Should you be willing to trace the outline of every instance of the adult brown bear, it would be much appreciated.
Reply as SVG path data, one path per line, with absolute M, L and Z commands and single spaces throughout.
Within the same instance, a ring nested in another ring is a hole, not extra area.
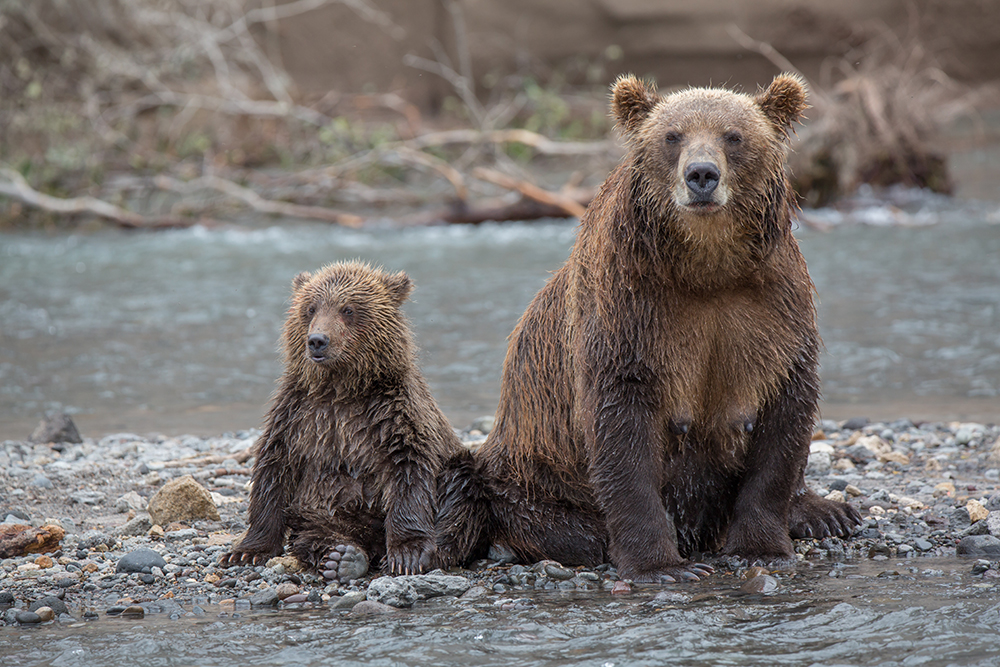
M 458 559 L 490 540 L 527 562 L 547 558 L 570 564 L 615 563 L 621 576 L 644 582 L 704 577 L 712 568 L 685 560 L 690 553 L 716 550 L 754 560 L 791 557 L 791 537 L 848 535 L 861 517 L 850 505 L 824 500 L 806 488 L 803 475 L 819 399 L 818 340 L 811 280 L 791 230 L 792 194 L 784 172 L 787 132 L 807 107 L 804 85 L 795 76 L 783 74 L 754 96 L 717 89 L 691 89 L 662 97 L 631 75 L 620 78 L 613 88 L 612 112 L 629 148 L 623 162 L 608 178 L 583 217 L 571 257 L 533 301 L 510 337 L 495 427 L 475 459 L 454 460 L 443 480 L 438 549 Z
M 405 273 L 390 274 L 358 262 L 340 262 L 326 267 L 315 274 L 301 273 L 294 279 L 291 305 L 281 337 L 286 366 L 256 447 L 246 536 L 220 560 L 223 565 L 256 564 L 282 553 L 287 539 L 292 553 L 305 565 L 322 572 L 329 579 L 348 581 L 364 575 L 370 562 L 384 559 L 390 573 L 419 573 L 436 564 L 434 530 L 436 481 L 443 462 L 465 451 L 448 422 L 435 403 L 418 368 L 410 330 L 400 309 L 413 287 Z

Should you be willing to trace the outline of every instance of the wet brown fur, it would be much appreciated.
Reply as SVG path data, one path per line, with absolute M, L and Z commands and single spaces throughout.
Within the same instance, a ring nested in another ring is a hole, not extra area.
M 437 407 L 417 366 L 413 341 L 400 307 L 412 290 L 410 279 L 403 273 L 389 274 L 359 262 L 332 263 L 313 275 L 304 272 L 294 279 L 291 304 L 282 334 L 285 368 L 256 447 L 247 534 L 224 560 L 228 562 L 261 561 L 281 553 L 287 540 L 294 556 L 315 570 L 337 544 L 350 544 L 363 549 L 373 566 L 383 557 L 392 573 L 417 573 L 437 565 L 433 533 L 436 479 L 443 461 L 464 451 L 447 420 Z M 306 340 L 311 333 L 325 333 L 331 341 L 321 364 L 311 359 Z
M 824 500 L 805 488 L 803 474 L 819 397 L 818 346 L 812 284 L 790 227 L 792 196 L 784 173 L 785 135 L 806 107 L 804 86 L 794 76 L 782 75 L 756 97 L 715 89 L 693 89 L 663 97 L 633 77 L 623 77 L 614 85 L 612 108 L 629 153 L 604 184 L 584 216 L 571 257 L 533 301 L 512 334 L 505 363 L 496 425 L 464 477 L 445 475 L 440 533 L 458 536 L 459 545 L 441 539 L 442 551 L 480 548 L 491 540 L 527 562 L 549 557 L 567 564 L 593 565 L 610 559 L 623 577 L 652 581 L 693 572 L 685 557 L 694 552 L 719 550 L 755 560 L 792 556 L 791 536 L 847 534 L 860 517 L 850 506 Z M 719 165 L 719 182 L 709 203 L 691 203 L 682 170 L 698 160 Z M 448 483 L 464 490 L 448 494 Z

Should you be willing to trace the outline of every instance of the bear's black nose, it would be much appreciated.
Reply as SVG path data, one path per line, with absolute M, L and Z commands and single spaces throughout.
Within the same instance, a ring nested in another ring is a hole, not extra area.
M 720 175 L 718 168 L 715 164 L 708 162 L 701 162 L 689 165 L 685 171 L 685 180 L 688 187 L 694 194 L 697 201 L 706 201 L 714 191 L 719 183 Z
M 321 353 L 329 346 L 329 338 L 324 334 L 310 334 L 307 340 L 308 348 L 311 354 L 316 355 Z

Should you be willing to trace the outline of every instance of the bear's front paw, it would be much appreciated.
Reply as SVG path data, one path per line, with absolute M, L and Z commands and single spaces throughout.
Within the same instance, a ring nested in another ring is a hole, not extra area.
M 419 574 L 429 570 L 436 557 L 436 548 L 433 538 L 420 538 L 411 540 L 401 544 L 389 545 L 387 549 L 386 561 L 390 574 L 395 575 Z
M 804 491 L 793 498 L 789 513 L 789 533 L 792 538 L 823 538 L 832 536 L 847 537 L 853 533 L 854 527 L 861 524 L 861 516 L 857 509 L 846 503 L 824 499 L 811 491 Z
M 324 578 L 328 580 L 347 584 L 351 580 L 361 579 L 368 571 L 369 563 L 368 558 L 362 549 L 351 544 L 338 544 L 329 554 L 321 565 Z
M 652 583 L 661 584 L 681 582 L 696 582 L 709 576 L 715 572 L 713 567 L 703 563 L 684 562 L 679 565 L 659 568 L 652 570 L 638 573 L 630 577 L 620 574 L 624 578 L 630 578 L 637 583 Z

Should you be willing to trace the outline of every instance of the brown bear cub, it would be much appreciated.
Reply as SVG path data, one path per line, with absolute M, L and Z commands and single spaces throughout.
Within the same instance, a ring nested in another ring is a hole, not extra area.
M 247 533 L 221 561 L 224 565 L 257 564 L 282 553 L 287 539 L 293 555 L 331 580 L 355 580 L 383 558 L 388 571 L 395 574 L 419 573 L 437 565 L 434 536 L 436 482 L 443 462 L 464 452 L 456 435 L 434 401 L 416 364 L 415 351 L 408 325 L 400 309 L 413 287 L 405 273 L 389 274 L 360 262 L 331 264 L 313 275 L 303 272 L 294 279 L 291 305 L 282 334 L 285 368 L 256 448 Z
M 804 85 L 796 76 L 782 74 L 755 96 L 718 89 L 692 89 L 661 97 L 633 76 L 621 77 L 613 87 L 612 112 L 627 142 L 628 154 L 606 181 L 583 217 L 571 257 L 534 299 L 512 334 L 504 367 L 496 424 L 475 460 L 451 464 L 442 483 L 439 549 L 461 558 L 491 542 L 525 561 L 544 559 L 590 566 L 611 560 L 621 577 L 641 581 L 697 580 L 713 569 L 685 559 L 695 553 L 715 551 L 754 560 L 792 557 L 791 537 L 849 535 L 861 517 L 851 506 L 821 498 L 805 487 L 804 473 L 819 397 L 818 346 L 812 284 L 791 229 L 792 193 L 784 172 L 787 133 L 807 107 Z

